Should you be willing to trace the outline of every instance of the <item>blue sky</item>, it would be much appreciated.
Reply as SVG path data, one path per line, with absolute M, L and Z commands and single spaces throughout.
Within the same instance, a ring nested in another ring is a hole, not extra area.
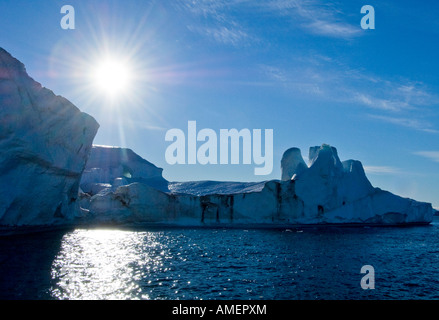
M 194 180 L 218 180 L 253 181 L 280 178 L 280 159 L 285 149 L 297 146 L 307 158 L 308 147 L 327 143 L 337 147 L 341 160 L 358 159 L 362 162 L 373 185 L 401 195 L 432 203 L 439 208 L 439 68 L 439 4 L 432 1 L 369 1 L 269 0 L 265 1 L 231 0 L 152 1 L 142 0 L 108 1 L 2 0 L 0 4 L 0 45 L 25 64 L 30 75 L 55 93 L 66 97 L 81 109 L 95 117 L 101 126 L 94 143 L 129 147 L 164 170 L 164 177 L 172 181 Z M 254 176 L 254 165 L 167 165 L 164 155 L 169 143 L 164 140 L 167 129 L 179 128 L 186 132 L 188 120 L 196 120 L 198 128 L 225 129 L 274 129 L 274 170 L 270 176 Z M 135 73 L 135 80 L 125 98 L 114 104 L 95 92 L 85 78 L 87 71 L 106 53 L 129 59 Z M 76 15 L 76 30 L 62 30 L 60 8 L 66 4 L 73 5 Z M 375 8 L 376 30 L 362 30 L 360 8 L 367 3 Z

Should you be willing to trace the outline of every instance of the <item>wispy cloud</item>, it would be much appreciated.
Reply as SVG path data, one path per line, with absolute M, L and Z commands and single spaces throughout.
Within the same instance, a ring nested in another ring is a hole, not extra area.
M 439 96 L 422 83 L 408 79 L 384 77 L 373 74 L 364 69 L 352 67 L 336 58 L 323 55 L 317 51 L 293 55 L 288 65 L 262 64 L 258 66 L 263 78 L 243 82 L 247 85 L 280 85 L 288 88 L 293 92 L 299 92 L 314 98 L 318 98 L 364 108 L 366 118 L 429 133 L 439 133 L 432 123 L 437 116 L 432 107 L 439 105 Z M 353 13 L 342 12 L 338 4 L 319 0 L 270 0 L 262 1 L 240 0 L 193 0 L 176 2 L 186 12 L 191 14 L 187 27 L 191 31 L 202 35 L 218 43 L 242 48 L 256 44 L 269 44 L 270 40 L 260 33 L 254 22 L 256 17 L 264 16 L 265 22 L 276 19 L 276 26 L 280 20 L 283 26 L 290 25 L 292 31 L 298 28 L 309 34 L 348 40 L 361 36 L 364 32 L 359 24 L 360 11 L 352 21 Z M 244 17 L 236 13 L 245 11 Z
M 432 121 L 438 116 L 434 109 L 439 103 L 439 96 L 434 93 L 424 84 L 420 82 L 414 82 L 409 79 L 402 79 L 394 80 L 385 79 L 371 75 L 365 75 L 355 81 L 355 86 L 349 87 L 349 83 L 347 86 L 352 93 L 352 102 L 370 109 L 369 113 L 365 114 L 368 118 L 419 131 L 435 134 L 439 133 Z
M 419 152 L 414 152 L 415 155 L 421 156 L 426 158 L 435 162 L 439 162 L 439 151 L 417 151 Z
M 312 95 L 312 99 L 322 99 L 359 108 L 359 112 L 364 112 L 363 116 L 368 119 L 380 121 L 419 131 L 437 134 L 439 131 L 434 122 L 438 115 L 435 107 L 439 106 L 439 96 L 425 84 L 398 77 L 390 78 L 384 78 L 360 69 L 351 68 L 349 65 L 327 56 L 312 52 L 307 55 L 295 56 L 291 66 L 281 67 L 274 65 L 260 65 L 260 72 L 275 85 L 282 85 L 293 91 Z
M 245 1 L 240 1 L 220 0 L 216 1 L 210 0 L 197 0 L 187 1 L 176 1 L 174 5 L 199 19 L 190 19 L 187 25 L 188 30 L 197 33 L 224 45 L 241 46 L 245 45 L 248 41 L 254 37 L 249 34 L 244 26 L 231 13 L 229 8 L 247 2 Z
M 316 20 L 304 25 L 305 28 L 309 29 L 309 31 L 315 34 L 332 37 L 339 38 L 350 38 L 358 36 L 362 33 L 359 28 L 350 24 L 338 22 L 327 20 Z
M 344 21 L 344 14 L 337 7 L 327 3 L 315 0 L 272 0 L 262 2 L 261 6 L 278 14 L 292 17 L 294 21 L 300 20 L 300 27 L 310 33 L 323 36 L 346 39 L 350 39 L 362 35 L 362 30 L 358 25 L 354 25 Z
M 243 46 L 249 37 L 247 33 L 239 28 L 231 26 L 223 26 L 204 28 L 199 27 L 195 26 L 188 26 L 188 30 L 199 32 L 197 33 L 203 34 L 211 38 L 217 42 L 228 45 L 239 46 Z
M 362 104 L 370 108 L 378 109 L 388 111 L 401 111 L 399 110 L 410 108 L 410 105 L 403 101 L 397 100 L 388 99 L 376 97 L 363 92 L 357 92 L 353 99 Z
M 276 80 L 281 83 L 293 83 L 297 82 L 310 83 L 317 85 L 322 89 L 326 88 L 325 93 L 329 95 L 325 98 L 335 99 L 341 102 L 346 102 L 355 103 L 373 109 L 391 112 L 410 111 L 419 110 L 420 107 L 429 106 L 433 104 L 439 104 L 439 96 L 433 94 L 422 82 L 414 82 L 409 79 L 385 79 L 361 69 L 356 69 L 336 59 L 321 54 L 317 52 L 310 52 L 297 56 L 291 58 L 291 66 L 280 67 L 275 65 L 260 65 L 261 72 L 266 74 L 267 77 L 274 81 Z
M 412 117 L 413 118 L 404 118 L 392 116 L 377 115 L 369 114 L 368 116 L 371 118 L 401 126 L 413 129 L 420 131 L 436 134 L 439 133 L 439 130 L 434 129 L 432 124 L 430 122 Z
M 273 85 L 277 86 L 281 85 L 289 89 L 308 94 L 312 94 L 314 96 L 322 95 L 322 89 L 319 84 L 319 75 L 308 72 L 304 72 L 297 70 L 293 72 L 289 72 L 280 68 L 274 66 L 266 65 L 259 65 L 259 70 L 262 75 L 269 81 L 267 85 Z M 294 77 L 291 75 L 294 74 Z
M 359 80 L 362 80 L 364 90 L 360 90 L 356 88 L 353 96 L 353 100 L 368 107 L 375 109 L 392 112 L 411 111 L 416 111 L 423 107 L 439 103 L 439 97 L 429 92 L 422 83 L 416 83 L 406 80 L 392 81 L 375 77 L 366 76 Z
M 299 28 L 310 34 L 333 38 L 350 39 L 360 36 L 363 32 L 358 23 L 354 25 L 345 21 L 346 15 L 335 6 L 318 0 L 270 0 L 262 1 L 240 0 L 197 0 L 187 1 L 175 1 L 175 6 L 201 19 L 196 23 L 192 22 L 186 26 L 191 31 L 201 34 L 223 44 L 240 46 L 244 43 L 259 40 L 259 35 L 257 29 L 251 27 L 254 21 L 260 17 L 262 13 L 267 19 L 284 19 L 289 22 L 292 28 Z M 236 16 L 237 7 L 248 16 L 249 21 Z
M 280 83 L 289 82 L 289 76 L 288 76 L 285 71 L 277 67 L 272 66 L 268 65 L 261 65 L 259 66 L 262 72 L 266 74 L 269 78 L 277 82 L 282 82 Z
M 366 173 L 373 174 L 381 175 L 388 174 L 392 175 L 395 174 L 400 174 L 401 172 L 401 170 L 399 168 L 387 166 L 364 166 L 364 169 Z

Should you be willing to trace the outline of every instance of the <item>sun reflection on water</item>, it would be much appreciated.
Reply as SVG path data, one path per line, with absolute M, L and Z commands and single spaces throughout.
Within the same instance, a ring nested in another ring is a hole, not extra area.
M 64 236 L 59 253 L 53 261 L 51 274 L 54 284 L 51 291 L 52 296 L 57 299 L 117 300 L 124 299 L 149 299 L 148 294 L 142 292 L 142 281 L 145 277 L 145 273 L 152 273 L 162 270 L 164 259 L 171 258 L 169 251 L 163 243 L 157 240 L 161 233 L 124 231 L 116 230 L 76 230 Z

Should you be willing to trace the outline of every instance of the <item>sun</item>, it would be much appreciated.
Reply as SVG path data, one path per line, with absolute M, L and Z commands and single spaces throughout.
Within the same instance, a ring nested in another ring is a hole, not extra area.
M 96 89 L 110 98 L 117 98 L 128 93 L 132 79 L 132 72 L 130 67 L 127 63 L 112 57 L 107 57 L 97 63 L 91 75 L 92 79 L 92 83 Z

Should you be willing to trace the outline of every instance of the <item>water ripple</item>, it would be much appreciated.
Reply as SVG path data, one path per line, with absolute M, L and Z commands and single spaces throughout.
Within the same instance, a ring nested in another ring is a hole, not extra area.
M 269 299 L 437 299 L 439 295 L 439 224 L 426 227 L 398 228 L 354 228 L 304 229 L 299 232 L 280 230 L 159 229 L 149 230 L 95 230 L 79 229 L 67 232 L 44 233 L 39 235 L 0 238 L 0 272 L 3 276 L 0 282 L 0 298 L 51 299 Z M 360 269 L 365 264 L 373 265 L 376 273 L 376 290 L 362 290 L 360 284 L 361 276 Z

